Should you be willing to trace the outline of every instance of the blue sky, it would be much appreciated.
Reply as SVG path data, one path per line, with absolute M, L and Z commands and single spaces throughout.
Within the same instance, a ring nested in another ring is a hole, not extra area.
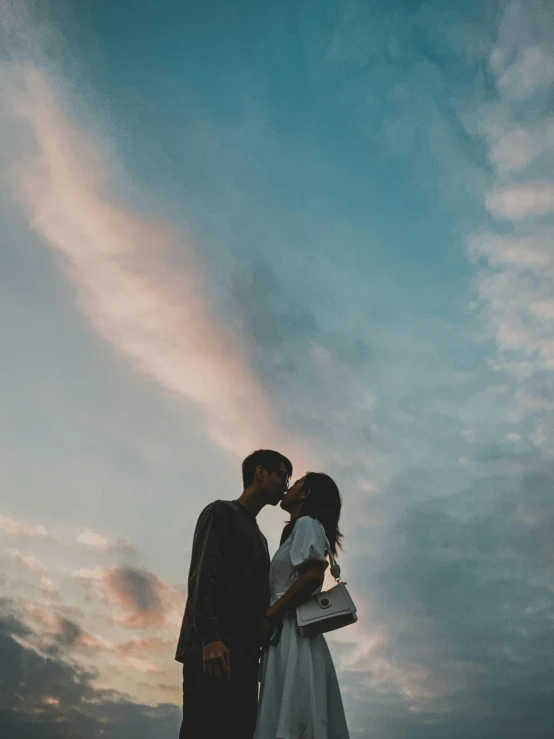
M 120 3 L 3 3 L 1 88 L 0 335 L 3 350 L 0 513 L 3 635 L 10 675 L 26 666 L 21 694 L 11 692 L 0 717 L 13 736 L 27 736 L 35 717 L 47 737 L 96 736 L 101 718 L 108 736 L 173 736 L 178 722 L 179 672 L 171 657 L 185 600 L 190 540 L 197 514 L 208 501 L 240 494 L 240 461 L 252 448 L 273 445 L 291 456 L 297 473 L 317 468 L 332 473 L 343 492 L 344 568 L 360 609 L 359 625 L 331 637 L 352 737 L 547 737 L 552 721 L 553 525 L 554 207 L 553 21 L 547 3 L 330 2 Z M 259 520 L 274 551 L 283 521 L 278 510 L 264 511 Z M 31 676 L 46 671 L 53 677 L 48 688 Z

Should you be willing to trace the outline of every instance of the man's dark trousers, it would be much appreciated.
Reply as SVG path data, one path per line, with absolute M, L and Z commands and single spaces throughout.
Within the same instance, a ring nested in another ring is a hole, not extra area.
M 205 676 L 203 669 L 202 653 L 196 650 L 185 658 L 183 665 L 183 719 L 178 739 L 224 739 L 229 736 L 235 739 L 252 739 L 255 730 L 258 702 L 258 663 L 256 657 L 229 646 L 231 670 L 231 680 Z

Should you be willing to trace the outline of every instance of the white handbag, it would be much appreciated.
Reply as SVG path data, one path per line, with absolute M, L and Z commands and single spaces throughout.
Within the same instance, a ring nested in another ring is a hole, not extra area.
M 326 537 L 326 545 L 331 564 L 330 571 L 338 584 L 329 590 L 315 594 L 307 601 L 296 608 L 297 630 L 300 636 L 311 637 L 347 626 L 357 621 L 357 609 L 346 587 L 346 583 L 341 582 L 341 570 L 334 558 L 329 543 Z

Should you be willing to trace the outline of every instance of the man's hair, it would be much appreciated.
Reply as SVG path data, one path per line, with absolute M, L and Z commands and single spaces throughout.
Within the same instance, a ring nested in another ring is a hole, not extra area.
M 245 489 L 253 482 L 256 468 L 260 466 L 267 470 L 268 472 L 280 470 L 281 464 L 284 464 L 290 476 L 293 469 L 292 464 L 288 458 L 278 452 L 271 450 L 262 449 L 253 452 L 245 458 L 242 464 L 242 471 L 243 485 Z

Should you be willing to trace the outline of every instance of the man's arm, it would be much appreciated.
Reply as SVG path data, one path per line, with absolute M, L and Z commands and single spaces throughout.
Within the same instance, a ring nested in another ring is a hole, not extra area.
M 200 638 L 203 648 L 204 670 L 208 675 L 216 677 L 230 677 L 229 652 L 221 640 L 216 606 L 216 594 L 219 580 L 222 576 L 224 561 L 222 546 L 224 540 L 226 523 L 224 514 L 217 502 L 206 508 L 199 517 L 194 537 L 191 561 L 191 574 L 189 579 L 194 585 L 194 606 L 192 614 L 194 627 Z

